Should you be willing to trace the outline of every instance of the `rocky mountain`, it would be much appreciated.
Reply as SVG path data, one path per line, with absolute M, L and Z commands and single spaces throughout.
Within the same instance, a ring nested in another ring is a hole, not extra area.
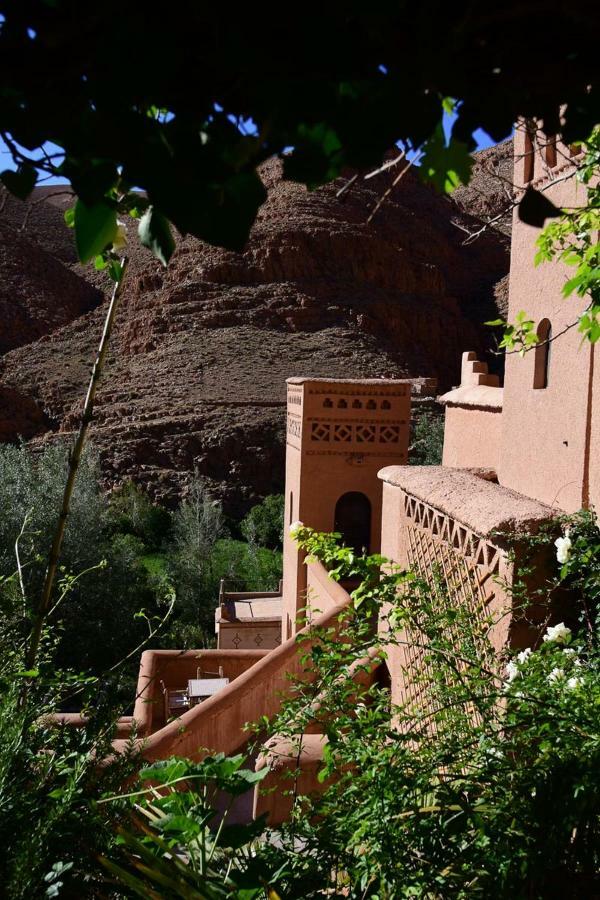
M 467 348 L 485 349 L 486 334 L 480 323 L 497 315 L 496 287 L 508 270 L 508 238 L 492 228 L 467 247 L 464 232 L 482 226 L 462 205 L 433 193 L 410 171 L 368 223 L 367 218 L 394 177 L 394 168 L 366 181 L 361 175 L 339 196 L 348 179 L 311 191 L 282 179 L 280 162 L 272 159 L 261 172 L 269 193 L 243 253 L 228 252 L 188 237 L 180 239 L 168 270 L 162 269 L 132 237 L 130 265 L 109 361 L 99 396 L 92 438 L 99 452 L 108 486 L 131 477 L 167 502 L 180 494 L 195 467 L 224 499 L 229 512 L 241 512 L 254 497 L 281 489 L 283 476 L 285 378 L 294 375 L 345 377 L 436 377 L 442 389 L 457 382 L 461 351 Z M 14 440 L 20 435 L 37 443 L 69 436 L 77 423 L 104 314 L 104 305 L 79 309 L 75 284 L 81 283 L 95 299 L 100 275 L 76 264 L 71 234 L 62 223 L 62 211 L 69 197 L 37 193 L 19 239 L 35 245 L 63 273 L 65 288 L 61 295 L 75 304 L 62 323 L 51 322 L 36 341 L 24 329 L 22 345 L 0 357 L 0 440 Z M 11 200 L 0 217 L 2 252 L 23 267 L 23 282 L 32 277 L 26 259 L 18 257 L 18 242 L 10 243 L 25 205 Z M 41 309 L 59 294 L 38 290 Z

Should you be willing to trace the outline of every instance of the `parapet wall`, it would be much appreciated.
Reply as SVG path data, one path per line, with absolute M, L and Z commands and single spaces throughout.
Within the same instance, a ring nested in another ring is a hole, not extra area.
M 264 716 L 271 717 L 279 710 L 284 696 L 292 691 L 294 677 L 309 681 L 314 679 L 314 671 L 306 667 L 303 658 L 310 646 L 312 628 L 338 629 L 350 604 L 350 597 L 343 591 L 341 601 L 300 632 L 303 641 L 300 649 L 294 636 L 272 651 L 147 651 L 144 655 L 140 675 L 139 695 L 134 716 L 142 727 L 146 716 L 147 737 L 140 741 L 140 749 L 144 758 L 151 760 L 181 755 L 191 759 L 200 759 L 210 752 L 236 753 L 245 746 L 251 733 L 245 727 Z M 156 702 L 157 682 L 162 678 L 167 686 L 180 687 L 180 679 L 193 677 L 199 656 L 205 666 L 214 666 L 221 657 L 225 673 L 233 681 L 219 692 L 157 730 L 152 730 L 159 720 L 151 717 L 163 705 Z M 116 751 L 126 746 L 124 741 L 114 741 Z M 237 659 L 239 663 L 237 676 L 233 667 Z
M 445 407 L 445 418 L 443 460 L 443 466 L 462 468 L 485 468 L 496 472 L 498 467 L 502 433 L 503 390 L 500 386 L 498 376 L 488 374 L 488 364 L 478 361 L 475 352 L 469 351 L 462 355 L 461 385 L 441 396 L 439 400 Z
M 464 470 L 433 466 L 429 467 L 389 467 L 379 472 L 383 485 L 382 554 L 405 568 L 418 573 L 428 582 L 438 573 L 446 584 L 447 597 L 443 602 L 454 603 L 471 611 L 474 622 L 486 622 L 491 618 L 495 624 L 488 630 L 491 641 L 497 652 L 509 647 L 533 646 L 538 636 L 536 624 L 542 615 L 541 610 L 514 610 L 510 589 L 516 567 L 520 566 L 528 550 L 511 536 L 523 533 L 534 533 L 557 514 L 555 510 Z M 401 636 L 402 646 L 390 646 L 388 657 L 394 702 L 427 702 L 418 692 L 425 690 L 421 676 L 424 652 L 422 639 L 407 633 Z M 543 580 L 547 573 L 547 561 L 539 556 L 536 560 L 536 577 Z M 531 590 L 536 586 L 525 579 L 524 584 Z

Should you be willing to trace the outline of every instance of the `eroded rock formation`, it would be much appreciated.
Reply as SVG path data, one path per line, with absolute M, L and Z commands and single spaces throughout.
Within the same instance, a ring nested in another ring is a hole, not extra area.
M 92 437 L 101 455 L 107 485 L 131 477 L 165 500 L 178 496 L 195 466 L 224 498 L 230 511 L 239 511 L 255 496 L 281 489 L 283 473 L 284 380 L 291 375 L 346 377 L 437 377 L 442 388 L 456 383 L 462 349 L 486 350 L 482 321 L 496 316 L 495 286 L 508 270 L 508 239 L 494 229 L 466 247 L 463 230 L 479 224 L 455 203 L 430 191 L 410 172 L 368 224 L 366 219 L 393 176 L 389 172 L 365 182 L 361 177 L 339 199 L 336 195 L 345 179 L 312 192 L 281 179 L 281 165 L 274 159 L 261 172 L 269 193 L 243 253 L 226 252 L 190 238 L 180 239 L 170 266 L 165 270 L 133 241 L 126 290 L 100 395 Z M 13 440 L 21 434 L 39 441 L 69 434 L 77 423 L 104 312 L 103 306 L 87 311 L 72 309 L 71 320 L 0 358 L 1 403 L 13 403 L 15 413 L 0 412 L 0 439 Z M 31 215 L 21 240 L 34 241 L 63 273 L 70 300 L 77 295 L 72 278 L 93 294 L 99 275 L 78 267 L 69 250 L 70 234 L 61 223 L 64 200 L 38 197 L 36 216 Z M 30 276 L 26 262 L 16 261 L 25 281 Z

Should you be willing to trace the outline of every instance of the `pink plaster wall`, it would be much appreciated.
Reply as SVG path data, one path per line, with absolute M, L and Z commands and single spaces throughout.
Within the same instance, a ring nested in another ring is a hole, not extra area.
M 502 429 L 502 408 L 493 410 L 474 407 L 447 405 L 445 413 L 444 445 L 442 463 L 448 467 L 484 468 L 497 471 L 499 459 Z
M 580 334 L 573 328 L 552 343 L 548 388 L 533 388 L 535 353 L 507 354 L 506 361 L 501 449 L 498 472 L 500 482 L 526 495 L 571 512 L 580 508 L 588 496 L 597 500 L 600 487 L 600 457 L 598 453 L 598 423 L 592 412 L 598 396 L 598 378 L 591 371 L 591 355 L 589 343 L 582 346 Z M 521 222 L 515 209 L 513 223 L 509 296 L 509 321 L 513 321 L 518 311 L 523 310 L 537 323 L 546 318 L 550 319 L 554 336 L 571 324 L 586 306 L 585 301 L 572 297 L 564 299 L 561 288 L 573 271 L 562 265 L 547 262 L 534 267 L 535 243 L 540 231 Z M 544 194 L 560 208 L 585 204 L 586 190 L 574 177 L 550 187 Z M 536 153 L 533 180 L 537 188 L 547 185 L 550 178 L 559 178 L 567 174 L 570 166 L 567 147 L 562 149 L 568 159 L 559 158 L 559 166 L 550 172 Z M 515 177 L 522 180 L 524 139 L 522 130 L 518 130 L 515 139 Z
M 342 584 L 332 580 L 321 563 L 311 562 L 306 565 L 307 595 L 307 608 L 311 620 L 344 602 L 348 595 Z

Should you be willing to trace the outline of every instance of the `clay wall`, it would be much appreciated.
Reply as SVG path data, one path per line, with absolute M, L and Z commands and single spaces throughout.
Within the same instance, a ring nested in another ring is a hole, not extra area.
M 246 620 L 242 622 L 226 622 L 221 620 L 219 624 L 219 633 L 218 637 L 219 649 L 244 650 L 252 650 L 256 649 L 267 650 L 272 649 L 281 643 L 281 621 L 279 617 L 269 620 L 262 620 L 258 619 L 252 622 Z
M 407 460 L 410 413 L 410 382 L 390 380 L 345 381 L 330 379 L 291 378 L 288 382 L 285 522 L 284 535 L 284 594 L 282 627 L 284 639 L 293 634 L 297 626 L 298 613 L 306 604 L 306 577 L 303 556 L 289 535 L 289 524 L 298 520 L 315 529 L 328 532 L 336 528 L 335 511 L 339 499 L 348 492 L 363 493 L 370 503 L 370 532 L 367 538 L 370 552 L 379 551 L 381 520 L 381 486 L 376 473 L 383 466 Z
M 474 622 L 494 618 L 489 638 L 496 649 L 531 646 L 537 638 L 536 620 L 541 614 L 528 609 L 526 622 L 521 610 L 513 611 L 511 598 L 505 587 L 511 584 L 514 568 L 509 555 L 510 546 L 516 553 L 516 566 L 520 565 L 525 549 L 511 543 L 507 536 L 522 530 L 534 531 L 554 515 L 551 509 L 464 470 L 441 467 L 393 467 L 381 471 L 383 486 L 382 531 L 382 554 L 402 567 L 420 573 L 430 584 L 433 571 L 439 571 L 449 591 L 439 601 L 459 604 L 472 612 Z M 422 676 L 424 651 L 422 637 L 404 633 L 399 635 L 399 645 L 389 645 L 388 658 L 394 703 L 412 701 L 426 704 L 426 688 Z M 379 626 L 382 633 L 387 629 L 385 611 Z M 536 569 L 545 577 L 546 561 Z
M 543 263 L 535 268 L 534 260 L 539 229 L 521 222 L 515 209 L 513 221 L 509 298 L 509 322 L 522 310 L 543 329 L 543 320 L 550 320 L 554 340 L 549 345 L 547 386 L 543 386 L 543 348 L 528 352 L 522 358 L 517 352 L 506 355 L 502 437 L 498 475 L 501 483 L 522 493 L 570 512 L 580 508 L 588 499 L 597 498 L 600 487 L 600 454 L 591 452 L 593 443 L 598 448 L 598 425 L 593 413 L 598 403 L 598 382 L 592 368 L 592 351 L 572 324 L 585 308 L 586 301 L 575 297 L 563 298 L 562 287 L 573 271 L 561 264 Z M 529 154 L 525 131 L 522 125 L 515 135 L 515 179 L 520 186 L 530 182 L 558 207 L 570 207 L 585 204 L 587 190 L 573 177 L 567 177 L 572 169 L 571 150 L 557 142 L 556 166 L 549 166 L 545 148 L 534 147 Z
M 482 468 L 497 471 L 502 429 L 502 409 L 487 409 L 483 407 L 472 407 L 447 405 L 445 413 L 444 442 L 442 464 L 449 467 Z
M 322 613 L 327 612 L 344 601 L 349 596 L 343 585 L 332 580 L 321 563 L 317 562 L 306 563 L 306 600 L 307 616 L 311 622 Z
M 165 725 L 162 683 L 168 691 L 185 689 L 189 679 L 196 678 L 198 669 L 204 674 L 217 676 L 221 665 L 224 676 L 232 682 L 265 656 L 268 651 L 256 649 L 248 651 L 194 650 L 185 651 L 173 650 L 146 650 L 141 657 L 133 719 L 137 722 L 137 730 L 139 735 L 151 734 Z
M 140 748 L 145 759 L 152 760 L 181 755 L 191 759 L 202 759 L 208 752 L 217 751 L 229 754 L 239 752 L 248 740 L 248 733 L 244 727 L 247 723 L 255 722 L 263 715 L 272 716 L 279 710 L 283 696 L 288 695 L 292 688 L 291 675 L 310 680 L 314 677 L 312 670 L 306 669 L 294 637 L 272 651 L 148 651 L 143 655 L 134 717 L 151 732 L 142 743 Z M 156 731 L 159 720 L 154 717 L 163 706 L 155 701 L 158 677 L 166 676 L 168 687 L 180 687 L 180 681 L 193 676 L 199 655 L 213 667 L 220 657 L 226 673 L 233 680 L 228 686 Z M 313 625 L 319 628 L 337 628 L 350 601 L 346 593 L 343 602 L 317 618 Z M 115 750 L 125 749 L 125 742 L 115 741 Z M 307 643 L 302 645 L 308 650 L 311 638 L 307 627 Z M 234 665 L 240 666 L 234 678 Z

